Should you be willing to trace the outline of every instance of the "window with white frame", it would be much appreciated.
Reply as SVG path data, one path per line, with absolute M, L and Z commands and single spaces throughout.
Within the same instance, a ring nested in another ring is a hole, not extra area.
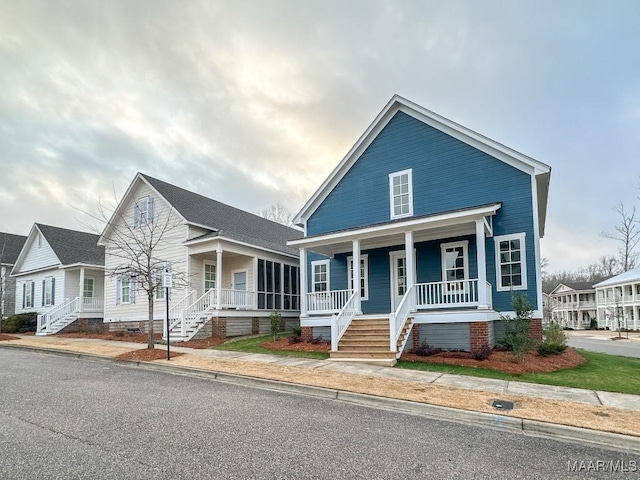
M 122 276 L 120 283 L 120 302 L 125 304 L 127 303 L 131 303 L 131 282 L 129 276 Z
M 312 280 L 312 292 L 322 292 L 330 290 L 330 260 L 319 260 L 311 262 L 313 275 Z
M 165 300 L 164 276 L 165 270 L 165 265 L 156 265 L 154 269 L 154 283 L 156 284 L 156 288 L 154 294 L 156 300 Z
M 93 298 L 94 294 L 94 279 L 92 278 L 86 278 L 86 276 L 84 280 L 83 291 L 83 298 L 87 299 L 88 298 Z
M 461 242 L 441 243 L 442 271 L 442 279 L 446 282 L 462 281 L 469 279 L 468 250 L 468 241 Z
M 526 266 L 525 232 L 516 234 L 498 236 L 494 237 L 495 247 L 496 263 L 497 291 L 519 290 L 527 289 Z
M 360 256 L 360 294 L 361 300 L 368 300 L 368 254 L 364 254 Z M 348 275 L 348 279 L 349 288 L 353 290 L 354 289 L 353 282 L 353 257 L 349 256 L 351 257 L 347 257 Z
M 153 224 L 153 207 L 154 205 L 153 198 L 149 196 L 138 198 L 134 204 L 134 228 L 137 228 L 143 225 Z
M 204 264 L 204 288 L 205 292 L 215 288 L 216 278 L 216 266 L 213 264 Z
M 392 219 L 405 217 L 413 215 L 412 173 L 412 169 L 406 170 L 389 174 L 390 202 L 390 210 Z
M 49 306 L 53 305 L 53 277 L 48 277 L 43 280 L 43 306 Z
M 34 298 L 35 282 L 27 282 L 23 284 L 23 308 L 34 308 Z

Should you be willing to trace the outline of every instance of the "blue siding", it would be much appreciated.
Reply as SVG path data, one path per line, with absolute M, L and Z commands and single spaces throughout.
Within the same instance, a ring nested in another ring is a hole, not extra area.
M 531 176 L 399 111 L 391 120 L 307 221 L 307 234 L 311 236 L 351 228 L 387 222 L 390 218 L 388 174 L 398 171 L 413 168 L 414 216 L 432 214 L 501 201 L 502 207 L 493 219 L 494 235 L 526 232 L 528 297 L 535 305 L 537 297 L 531 182 Z M 492 238 L 486 240 L 487 280 L 496 287 L 494 242 Z M 439 280 L 440 276 L 431 260 L 421 259 L 418 253 L 418 263 L 423 262 L 425 279 L 419 277 L 417 281 Z M 510 292 L 493 293 L 493 303 L 496 310 L 511 310 Z M 439 273 L 439 242 L 431 249 L 436 250 L 437 268 Z M 471 253 L 471 247 L 475 248 L 475 241 L 470 241 L 470 258 L 476 258 Z M 339 289 L 332 277 L 332 289 Z M 384 282 L 383 278 L 374 280 L 376 284 Z M 373 273 L 370 269 L 370 286 Z

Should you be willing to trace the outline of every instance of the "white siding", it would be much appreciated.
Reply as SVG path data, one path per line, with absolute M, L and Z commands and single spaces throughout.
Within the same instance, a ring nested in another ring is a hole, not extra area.
M 38 238 L 41 234 L 35 229 L 34 229 L 27 241 L 25 254 L 17 270 L 13 273 L 27 272 L 47 267 L 56 266 L 61 263 L 44 237 L 42 237 L 41 246 L 38 246 Z
M 64 270 L 55 269 L 47 270 L 29 275 L 18 277 L 16 283 L 16 291 L 15 295 L 16 303 L 16 313 L 34 312 L 43 313 L 50 309 L 52 306 L 43 306 L 42 301 L 43 286 L 42 283 L 44 279 L 50 277 L 55 278 L 55 283 L 54 306 L 62 304 L 66 299 L 64 290 L 65 286 L 64 277 Z M 22 308 L 23 304 L 23 284 L 31 285 L 32 280 L 34 283 L 34 306 L 31 308 Z
M 141 182 L 123 207 L 123 217 L 115 222 L 114 228 L 126 235 L 130 235 L 124 225 L 125 220 L 131 227 L 133 223 L 133 207 L 136 200 L 145 196 L 154 197 L 154 218 L 153 223 L 156 227 L 164 225 L 169 226 L 163 235 L 154 255 L 156 261 L 167 261 L 171 263 L 174 276 L 174 286 L 171 298 L 170 305 L 177 303 L 183 298 L 186 290 L 184 286 L 179 284 L 178 277 L 185 275 L 186 259 L 186 248 L 182 244 L 187 237 L 187 227 L 179 216 L 170 210 L 170 206 L 162 198 L 157 196 L 145 183 Z M 113 273 L 116 268 L 126 263 L 114 253 L 114 246 L 105 239 L 106 243 L 105 268 L 105 322 L 133 321 L 148 320 L 148 305 L 146 292 L 138 287 L 135 293 L 135 303 L 116 305 L 116 279 Z M 154 305 L 154 319 L 163 319 L 165 315 L 165 300 L 155 300 Z M 137 236 L 148 227 L 130 230 Z

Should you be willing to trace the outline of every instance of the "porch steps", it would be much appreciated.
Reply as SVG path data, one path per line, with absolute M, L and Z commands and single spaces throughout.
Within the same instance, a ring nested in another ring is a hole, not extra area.
M 212 316 L 210 313 L 198 315 L 186 319 L 185 337 L 183 336 L 181 326 L 179 323 L 170 330 L 170 343 L 184 341 L 188 341 L 194 338 L 203 327 L 211 320 Z M 166 336 L 162 339 L 166 341 Z
M 73 313 L 61 318 L 50 324 L 48 330 L 45 326 L 40 332 L 36 332 L 36 336 L 44 336 L 56 334 L 68 326 L 75 322 L 78 318 L 78 313 Z

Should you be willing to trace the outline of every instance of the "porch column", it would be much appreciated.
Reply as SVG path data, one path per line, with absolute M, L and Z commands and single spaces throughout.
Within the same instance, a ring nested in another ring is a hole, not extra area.
M 220 310 L 221 306 L 222 284 L 222 259 L 223 251 L 220 247 L 216 251 L 216 282 L 215 286 L 216 290 L 216 309 Z
M 405 247 L 406 269 L 405 276 L 406 280 L 406 291 L 408 291 L 412 288 L 414 284 L 415 270 L 414 247 L 413 240 L 413 232 L 408 230 L 405 234 Z M 414 307 L 414 302 L 412 302 L 412 310 Z
M 362 313 L 361 304 L 361 299 L 360 295 L 361 291 L 360 284 L 360 243 L 358 239 L 352 241 L 353 252 L 352 277 L 352 281 L 354 290 L 357 294 L 355 299 L 356 305 L 355 304 L 356 310 L 360 315 Z
M 299 269 L 300 275 L 300 316 L 304 317 L 308 316 L 307 311 L 307 301 L 306 296 L 308 287 L 307 270 L 307 261 L 306 248 L 300 248 L 300 265 Z
M 482 219 L 476 221 L 476 245 L 477 259 L 478 281 L 478 303 L 479 301 L 478 309 L 489 309 L 488 304 L 486 284 L 487 277 L 486 276 L 486 263 L 485 240 L 484 220 Z M 495 273 L 499 276 L 499 271 Z
M 80 271 L 79 290 L 79 312 L 83 312 L 84 296 L 84 286 L 85 268 L 81 267 Z

